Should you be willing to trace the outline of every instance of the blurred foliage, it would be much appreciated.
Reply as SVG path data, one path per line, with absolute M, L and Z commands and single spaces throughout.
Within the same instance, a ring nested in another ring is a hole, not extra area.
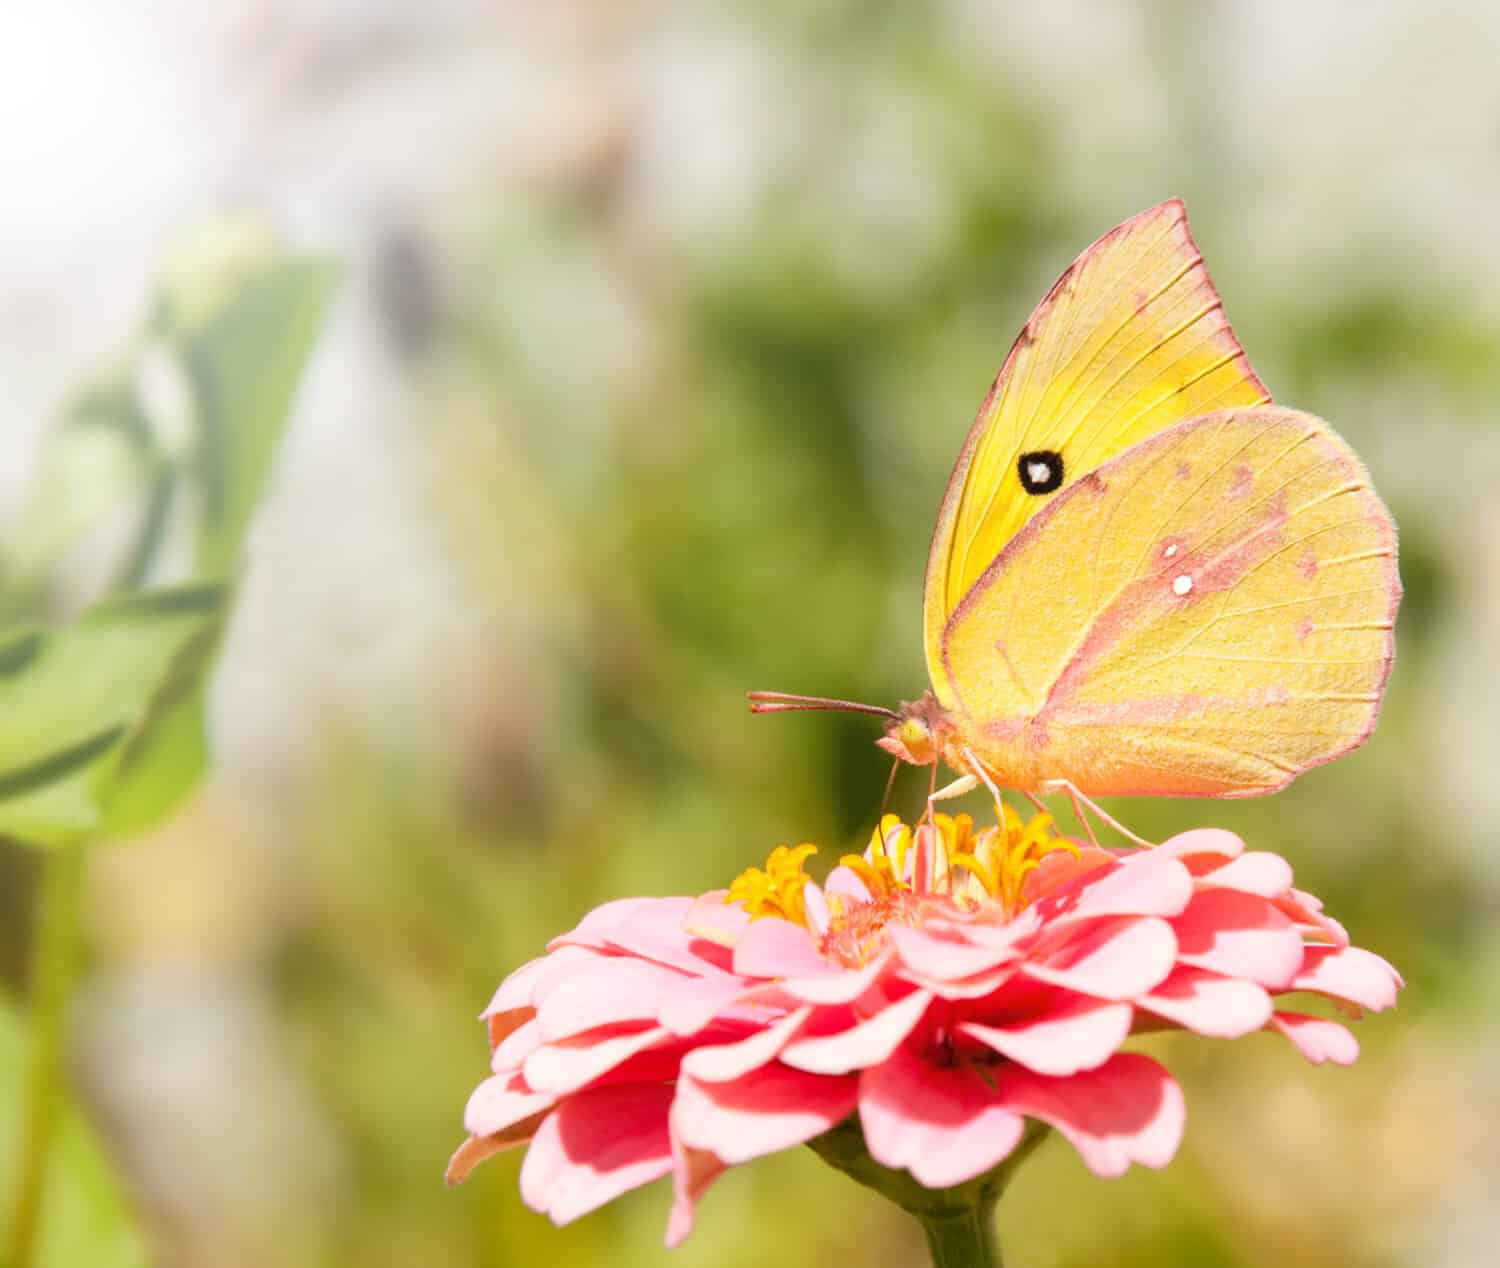
M 171 270 L 144 338 L 120 366 L 86 389 L 48 436 L 39 480 L 0 569 L 0 611 L 12 619 L 0 635 L 0 848 L 36 846 L 76 851 L 155 825 L 193 789 L 206 766 L 205 688 L 230 610 L 243 536 L 266 480 L 332 281 L 328 266 L 257 249 L 214 259 L 212 268 Z M 40 1209 L 39 1262 L 46 1264 L 130 1264 L 145 1261 L 110 1172 L 81 1126 L 70 1117 L 49 1150 L 48 1105 L 72 959 L 78 885 L 55 883 L 47 892 L 55 935 L 41 934 L 32 956 L 30 1045 L 6 1007 L 0 1039 L 0 1102 L 14 1109 L 0 1118 L 6 1142 L 21 1142 L 47 1179 L 38 1199 L 20 1198 L 4 1217 L 19 1230 Z M 101 540 L 114 556 L 104 575 L 68 585 L 67 557 Z M 191 498 L 193 514 L 172 535 L 174 505 Z M 9 1144 L 3 1151 L 8 1173 L 21 1174 L 20 1150 Z M 113 443 L 113 463 L 99 464 L 99 439 Z M 162 585 L 176 566 L 190 582 Z M 153 387 L 151 373 L 182 376 Z M 25 1255 L 26 1236 L 17 1232 L 15 1255 Z M 69 622 L 57 610 L 85 609 Z
M 367 723 L 330 694 L 304 701 L 302 763 L 285 785 L 244 780 L 252 809 L 215 801 L 157 853 L 111 862 L 110 908 L 146 896 L 117 971 L 172 954 L 268 1007 L 275 1057 L 309 1093 L 311 1125 L 284 1126 L 276 1165 L 236 1171 L 235 1135 L 271 1111 L 215 1096 L 241 1219 L 207 1208 L 192 1221 L 159 1193 L 141 1203 L 172 1263 L 502 1268 L 516 1263 L 658 1263 L 668 1195 L 658 1184 L 559 1232 L 520 1206 L 516 1154 L 489 1163 L 456 1193 L 440 1184 L 466 1096 L 487 1069 L 480 1010 L 499 981 L 600 901 L 717 888 L 781 841 L 818 840 L 825 866 L 869 832 L 888 773 L 868 718 L 750 718 L 745 688 L 817 692 L 889 704 L 924 690 L 918 608 L 929 531 L 967 424 L 1031 307 L 1081 246 L 1141 205 L 1065 189 L 1066 134 L 940 33 L 933 6 L 822 4 L 756 8 L 745 29 L 776 67 L 796 140 L 743 221 L 683 239 L 642 234 L 607 162 L 572 187 L 498 194 L 457 243 L 403 245 L 388 314 L 398 328 L 423 532 L 437 537 L 487 635 L 473 655 L 425 654 L 421 700 L 439 749 Z M 1464 1112 L 1478 1076 L 1474 1001 L 1495 999 L 1494 876 L 1440 799 L 1444 772 L 1430 704 L 1469 575 L 1438 499 L 1409 473 L 1432 457 L 1403 406 L 1468 427 L 1500 393 L 1500 326 L 1463 295 L 1434 297 L 1417 259 L 1398 279 L 1286 294 L 1215 243 L 1233 240 L 1234 190 L 1217 182 L 1217 160 L 1171 138 L 1171 160 L 1237 330 L 1280 400 L 1328 416 L 1367 457 L 1403 528 L 1400 655 L 1379 733 L 1367 748 L 1259 803 L 1120 802 L 1110 808 L 1147 837 L 1214 822 L 1293 859 L 1301 885 L 1408 976 L 1400 1010 L 1359 1027 L 1366 1054 L 1354 1070 L 1311 1070 L 1270 1035 L 1227 1045 L 1150 1040 L 1188 1088 L 1188 1140 L 1171 1169 L 1100 1182 L 1053 1144 L 1023 1169 L 999 1211 L 1008 1261 L 1033 1268 L 1326 1268 L 1414 1264 L 1472 1147 Z M 262 478 L 270 447 L 251 420 L 284 411 L 327 280 L 321 269 L 203 288 L 180 267 L 144 338 L 155 399 L 228 403 L 216 444 L 142 418 L 140 360 L 80 396 L 43 463 L 38 504 L 4 551 L 7 613 L 28 620 L 69 607 L 70 552 L 126 490 L 137 500 L 94 587 L 226 575 L 252 499 L 230 492 L 225 463 Z M 712 1190 L 675 1265 L 922 1263 L 921 1234 L 804 1151 L 736 1169 Z M 249 933 L 226 951 L 216 928 L 183 946 L 160 931 L 215 890 Z M 328 1151 L 334 1196 L 251 1218 L 266 1184 L 312 1190 L 306 1157 Z M 158 547 L 183 509 L 214 524 L 188 559 Z M 914 816 L 927 775 L 903 771 L 894 805 Z M 440 288 L 422 273 L 423 249 L 447 252 Z
M 0 711 L 8 722 L 0 738 L 0 834 L 26 844 L 59 845 L 151 824 L 192 785 L 204 759 L 201 737 L 194 728 L 162 745 L 180 701 L 194 699 L 218 638 L 226 595 L 223 586 L 200 586 L 150 591 L 98 605 L 77 621 L 61 628 L 19 627 L 0 635 Z
M 242 539 L 263 486 L 318 326 L 332 275 L 324 263 L 279 258 L 258 236 L 206 261 L 175 261 L 143 338 L 120 366 L 86 389 L 48 437 L 35 490 L 0 566 L 0 610 L 13 616 L 0 635 L 0 836 L 26 844 L 53 845 L 142 830 L 160 818 L 195 784 L 206 757 L 203 723 L 204 686 L 227 617 Z M 79 600 L 66 594 L 68 559 L 102 536 L 113 551 L 114 567 L 82 588 L 105 595 L 73 623 L 49 628 L 48 608 Z M 146 582 L 168 576 L 175 565 L 194 584 L 143 588 Z M 100 442 L 114 446 L 115 462 L 100 464 Z M 174 522 L 174 506 L 191 502 L 190 516 Z M 173 542 L 169 530 L 175 522 L 186 542 Z M 202 239 L 183 254 L 204 254 Z
M 41 1238 L 44 1251 L 40 1263 L 59 1268 L 87 1265 L 91 1268 L 144 1268 L 152 1262 L 114 1171 L 91 1129 L 75 1109 L 65 1113 L 51 1162 L 49 1197 Z M 0 1087 L 8 1090 L 0 1099 L 0 1140 L 15 1141 L 20 1131 L 20 1100 L 8 1091 L 21 1085 L 27 1046 L 23 1021 L 7 1004 L 0 1004 Z M 12 1149 L 0 1149 L 0 1193 L 11 1191 L 15 1159 Z

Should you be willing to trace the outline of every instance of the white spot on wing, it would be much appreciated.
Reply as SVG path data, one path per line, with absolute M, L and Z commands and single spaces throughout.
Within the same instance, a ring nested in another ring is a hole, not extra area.
M 1179 596 L 1185 596 L 1193 589 L 1193 581 L 1190 575 L 1184 574 L 1175 578 L 1172 584 L 1172 588 L 1175 594 Z
M 1179 550 L 1178 543 L 1169 543 L 1165 548 L 1163 552 L 1164 557 L 1169 559 L 1175 557 Z
M 1052 477 L 1052 468 L 1046 461 L 1034 460 L 1028 463 L 1028 474 L 1032 483 L 1038 485 L 1046 483 Z

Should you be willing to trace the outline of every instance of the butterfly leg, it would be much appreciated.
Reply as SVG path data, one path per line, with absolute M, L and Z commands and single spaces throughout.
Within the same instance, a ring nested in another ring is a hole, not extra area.
M 1005 828 L 1005 808 L 999 788 L 988 775 L 976 756 L 969 748 L 965 747 L 964 752 L 971 764 L 971 773 L 965 777 L 970 780 L 969 788 L 976 786 L 973 782 L 976 778 L 982 781 L 992 796 L 996 814 L 1003 835 Z
M 997 806 L 1001 805 L 1001 795 L 999 789 L 985 771 L 983 766 L 971 749 L 966 746 L 963 751 L 971 764 L 971 772 L 964 777 L 970 781 L 965 791 L 977 786 L 976 781 L 982 781 L 990 792 Z
M 1099 842 L 1089 819 L 1083 812 L 1076 801 L 1071 801 L 1073 811 L 1080 825 L 1094 847 L 1099 848 Z M 1024 794 L 1034 807 L 1042 813 L 1050 813 L 1050 809 L 1042 799 L 1034 793 L 1028 791 Z
M 975 789 L 980 782 L 973 774 L 967 774 L 945 786 L 930 793 L 928 800 L 929 806 L 936 801 L 952 799 L 963 795 Z
M 977 786 L 977 782 L 972 775 L 967 774 L 940 789 L 933 787 L 930 791 L 926 804 L 924 818 L 929 823 L 935 825 L 935 803 L 940 800 L 945 800 L 964 795 Z M 933 766 L 934 776 L 932 783 L 935 787 L 936 764 Z
M 893 763 L 892 769 L 887 781 L 881 805 L 881 816 L 883 817 L 888 809 L 896 776 L 902 763 L 898 758 Z
M 1042 792 L 1051 792 L 1062 791 L 1067 795 L 1075 812 L 1082 820 L 1085 808 L 1136 845 L 1151 847 L 1155 844 L 1146 840 L 1133 832 L 1111 816 L 1073 785 L 1071 781 L 1064 779 L 1045 780 L 1041 785 Z

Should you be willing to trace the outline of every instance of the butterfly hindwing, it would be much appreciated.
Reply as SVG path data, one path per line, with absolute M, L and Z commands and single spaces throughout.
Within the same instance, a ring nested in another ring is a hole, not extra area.
M 1065 777 L 1092 794 L 1235 796 L 1271 792 L 1300 772 L 1358 746 L 1372 729 L 1393 653 L 1392 622 L 1399 597 L 1394 526 L 1355 454 L 1320 420 L 1295 411 L 1265 407 L 1225 410 L 1177 424 L 1136 444 L 1054 497 L 1004 548 L 945 623 L 940 643 L 943 672 L 956 696 L 950 716 L 975 754 L 1014 785 Z
M 940 641 L 949 616 L 1015 533 L 1064 489 L 1137 441 L 1193 416 L 1229 406 L 1264 404 L 1270 397 L 1251 369 L 1227 322 L 1188 228 L 1182 204 L 1174 199 L 1121 224 L 1078 257 L 1027 321 L 977 416 L 948 485 L 931 545 L 924 599 L 925 647 L 935 694 L 949 708 L 956 693 L 942 662 Z

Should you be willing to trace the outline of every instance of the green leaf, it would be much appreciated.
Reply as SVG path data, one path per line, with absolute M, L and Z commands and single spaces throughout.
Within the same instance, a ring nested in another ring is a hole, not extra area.
M 13 609 L 33 605 L 55 564 L 80 541 L 137 505 L 151 480 L 152 457 L 137 428 L 128 393 L 113 378 L 99 384 L 71 406 L 47 436 L 37 470 L 5 551 L 6 587 L 14 592 L 8 598 Z
M 21 628 L 0 635 L 0 834 L 34 845 L 56 845 L 106 831 L 122 831 L 148 826 L 192 786 L 203 764 L 200 699 L 224 619 L 229 592 L 221 585 L 200 585 L 142 592 L 99 605 L 71 625 L 56 629 Z
M 109 837 L 143 830 L 165 816 L 196 783 L 209 758 L 204 712 L 210 675 L 224 628 L 225 608 L 216 620 L 209 620 L 180 644 L 142 719 L 122 743 L 95 790 L 104 812 L 101 833 Z
M 336 270 L 326 261 L 295 259 L 274 264 L 249 279 L 230 302 L 189 339 L 185 351 L 187 367 L 197 394 L 200 417 L 200 455 L 204 517 L 198 552 L 199 574 L 219 579 L 232 573 L 248 522 L 261 495 L 300 377 L 312 348 Z
M 65 1105 L 52 1150 L 36 1268 L 71 1268 L 82 1264 L 92 1268 L 143 1268 L 151 1262 L 109 1162 L 81 1115 Z M 27 1047 L 24 1027 L 9 1001 L 0 1001 L 0 1147 L 0 1194 L 13 1191 L 15 1156 L 13 1142 L 18 1139 Z M 9 1211 L 0 1212 L 0 1226 L 9 1221 Z
M 330 260 L 279 254 L 270 237 L 231 234 L 229 257 L 216 250 L 188 252 L 159 288 L 150 318 L 125 356 L 80 389 L 45 438 L 36 476 L 0 560 L 0 621 L 44 611 L 51 582 L 70 553 L 104 542 L 90 557 L 110 560 L 107 587 L 127 588 L 162 579 L 170 531 L 196 523 L 195 538 L 179 556 L 196 562 L 196 576 L 220 580 L 232 576 L 251 515 L 260 498 L 337 273 Z M 184 500 L 197 514 L 175 515 Z
M 149 511 L 114 583 L 134 585 L 153 571 L 177 490 L 194 495 L 200 512 L 195 554 L 200 584 L 142 591 L 98 605 L 71 626 L 52 629 L 31 625 L 0 629 L 0 835 L 41 846 L 144 829 L 167 813 L 194 786 L 206 762 L 203 706 L 246 530 L 262 493 L 337 271 L 327 261 L 277 256 L 268 246 L 235 264 L 169 279 L 143 349 L 82 394 L 53 436 L 47 488 L 78 509 L 76 515 L 48 509 L 55 497 L 38 497 L 32 532 L 10 558 L 13 607 L 26 610 L 45 589 L 45 570 L 91 526 L 104 521 L 123 503 L 149 493 Z M 160 438 L 135 387 L 136 363 L 152 348 L 183 366 L 191 396 L 190 437 Z M 168 302 L 196 279 L 208 287 L 193 303 Z M 93 461 L 102 452 L 113 465 Z

